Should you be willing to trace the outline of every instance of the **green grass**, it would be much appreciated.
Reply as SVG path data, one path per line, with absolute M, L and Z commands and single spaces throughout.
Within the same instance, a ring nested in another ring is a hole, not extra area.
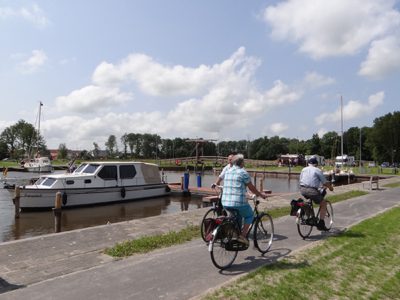
M 138 238 L 139 239 L 125 241 L 117 244 L 111 248 L 107 248 L 104 252 L 109 255 L 115 257 L 125 257 L 140 253 L 145 253 L 153 250 L 167 247 L 183 243 L 200 237 L 200 230 L 199 226 L 190 226 L 177 232 L 173 231 L 168 233 L 151 236 L 146 236 Z M 340 195 L 329 196 L 329 200 L 333 202 L 343 201 L 355 197 L 367 194 L 367 192 L 357 191 L 351 191 Z M 274 219 L 276 218 L 290 214 L 290 206 L 288 202 L 288 206 L 271 210 L 268 211 Z
M 394 188 L 400 187 L 400 182 L 395 182 L 397 183 L 391 183 L 383 185 L 383 187 Z
M 398 222 L 400 218 L 400 208 L 395 208 L 378 216 L 360 223 L 344 233 L 326 240 L 317 246 L 297 253 L 249 274 L 237 281 L 204 298 L 209 300 L 226 299 L 340 299 L 399 299 L 400 283 L 400 229 Z
M 104 252 L 109 255 L 115 257 L 126 257 L 131 255 L 141 253 L 145 253 L 157 249 L 168 247 L 170 246 L 184 243 L 200 236 L 200 226 L 188 226 L 188 227 L 176 232 L 172 231 L 166 234 L 162 234 L 151 236 L 145 236 L 134 240 L 126 241 L 117 244 L 111 248 L 107 248 Z

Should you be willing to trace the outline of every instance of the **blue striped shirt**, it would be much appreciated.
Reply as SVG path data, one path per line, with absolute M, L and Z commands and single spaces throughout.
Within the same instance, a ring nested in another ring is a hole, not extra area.
M 222 206 L 241 206 L 248 203 L 246 198 L 247 184 L 251 182 L 250 175 L 244 169 L 235 165 L 226 171 L 224 178 L 224 186 L 222 196 Z

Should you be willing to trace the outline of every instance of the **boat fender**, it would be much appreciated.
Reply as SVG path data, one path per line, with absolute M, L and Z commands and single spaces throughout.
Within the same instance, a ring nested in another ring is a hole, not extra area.
M 120 191 L 122 199 L 123 198 L 125 198 L 126 194 L 126 192 L 125 187 L 122 187 L 121 191 Z
M 67 204 L 67 196 L 66 192 L 63 192 L 62 197 L 62 204 L 65 205 Z
M 171 190 L 169 186 L 166 186 L 165 189 L 166 192 L 170 192 Z

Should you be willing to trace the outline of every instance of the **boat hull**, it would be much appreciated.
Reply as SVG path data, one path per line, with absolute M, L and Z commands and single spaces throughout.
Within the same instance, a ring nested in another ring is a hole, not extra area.
M 138 199 L 150 198 L 164 196 L 169 194 L 169 189 L 167 184 L 155 184 L 153 185 L 132 186 L 118 187 L 90 188 L 62 189 L 41 189 L 29 187 L 20 189 L 20 209 L 46 209 L 55 207 L 56 192 L 61 192 L 62 196 L 62 207 L 75 207 L 128 201 Z

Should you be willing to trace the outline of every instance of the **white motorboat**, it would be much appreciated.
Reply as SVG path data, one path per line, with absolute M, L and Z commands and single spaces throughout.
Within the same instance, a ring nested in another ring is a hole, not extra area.
M 57 192 L 62 193 L 62 203 L 63 207 L 73 207 L 124 201 L 162 196 L 169 194 L 169 188 L 167 184 L 162 181 L 159 171 L 158 166 L 154 164 L 139 162 L 88 162 L 82 164 L 72 173 L 42 175 L 34 184 L 20 187 L 20 209 L 51 208 L 55 206 L 55 201 Z
M 53 167 L 51 162 L 49 158 L 47 157 L 37 157 L 39 158 L 31 159 L 23 164 L 23 168 L 30 172 L 35 172 L 42 173 L 40 172 L 48 173 L 53 171 Z

